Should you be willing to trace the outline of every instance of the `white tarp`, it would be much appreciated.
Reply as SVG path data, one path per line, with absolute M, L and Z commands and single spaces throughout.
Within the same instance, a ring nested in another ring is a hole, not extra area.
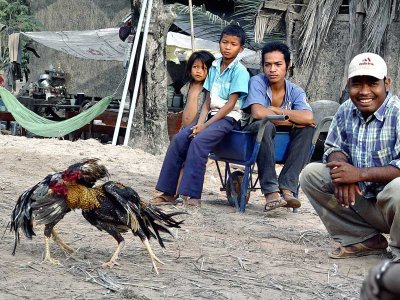
M 191 41 L 191 37 L 183 34 L 172 32 L 168 32 L 167 39 L 167 60 L 178 62 L 188 59 L 192 52 Z M 216 58 L 221 57 L 219 47 L 219 43 L 206 40 L 205 39 L 195 38 L 195 50 L 206 50 L 214 54 Z M 255 55 L 255 51 L 245 48 L 243 52 L 239 54 L 239 57 L 242 58 Z
M 80 58 L 86 59 L 123 61 L 127 43 L 120 40 L 118 32 L 119 32 L 119 28 L 106 28 L 106 29 L 79 31 L 62 31 L 52 32 L 48 31 L 38 32 L 23 32 L 24 35 L 45 46 L 74 56 Z
M 38 32 L 24 32 L 23 34 L 37 42 L 51 48 L 71 55 L 83 59 L 124 61 L 126 48 L 128 43 L 120 40 L 119 35 L 119 28 L 106 28 L 106 29 L 79 31 L 62 31 L 52 32 L 48 31 Z M 191 37 L 186 35 L 172 32 L 168 32 L 167 37 L 167 60 L 171 60 L 177 62 L 188 59 L 191 54 Z M 203 39 L 195 38 L 195 50 L 208 50 L 217 57 L 221 56 L 219 52 L 219 43 L 214 42 Z M 246 49 L 239 56 L 243 58 L 256 55 L 254 51 Z

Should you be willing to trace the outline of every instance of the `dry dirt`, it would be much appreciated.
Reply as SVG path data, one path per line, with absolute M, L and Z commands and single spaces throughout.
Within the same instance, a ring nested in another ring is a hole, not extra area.
M 241 299 L 358 299 L 361 284 L 370 267 L 379 261 L 381 257 L 370 257 L 337 261 L 327 258 L 327 252 L 335 245 L 305 197 L 301 195 L 303 205 L 299 214 L 295 214 L 283 208 L 264 214 L 260 192 L 253 192 L 246 213 L 240 214 L 228 205 L 224 193 L 219 191 L 219 181 L 214 162 L 209 163 L 205 183 L 202 209 L 188 209 L 190 215 L 184 216 L 185 222 L 181 229 L 176 231 L 176 239 L 165 236 L 167 248 L 163 251 L 153 239 L 151 243 L 155 252 L 165 263 L 158 277 L 152 270 L 151 263 L 138 238 L 125 233 L 126 244 L 119 261 L 120 265 L 110 269 L 102 269 L 100 264 L 110 257 L 117 244 L 108 234 L 99 231 L 84 220 L 79 210 L 68 214 L 57 227 L 61 237 L 77 250 L 71 257 L 52 243 L 52 254 L 62 262 L 61 266 L 41 264 L 44 247 L 43 228 L 35 227 L 37 236 L 30 240 L 22 238 L 15 256 L 11 255 L 14 236 L 6 228 L 12 208 L 20 193 L 53 171 L 58 171 L 83 158 L 96 157 L 109 169 L 112 180 L 120 181 L 133 187 L 143 199 L 149 199 L 155 195 L 154 187 L 164 156 L 153 156 L 141 151 L 119 146 L 104 145 L 94 140 L 72 142 L 54 139 L 37 139 L 0 135 L 1 155 L 0 182 L 0 258 L 0 299 Z M 170 210 L 181 209 L 169 206 Z

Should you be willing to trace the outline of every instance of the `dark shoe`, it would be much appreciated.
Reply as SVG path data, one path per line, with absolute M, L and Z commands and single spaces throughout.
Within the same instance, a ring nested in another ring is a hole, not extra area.
M 282 194 L 282 195 L 284 199 L 287 203 L 284 207 L 291 208 L 297 208 L 301 207 L 301 203 L 296 197 L 295 198 L 291 192 L 286 192 Z

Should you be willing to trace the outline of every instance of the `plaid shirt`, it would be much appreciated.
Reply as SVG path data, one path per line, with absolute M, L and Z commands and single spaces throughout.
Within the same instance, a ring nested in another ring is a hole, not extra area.
M 400 169 L 400 101 L 398 97 L 388 93 L 386 99 L 376 112 L 370 116 L 365 120 L 359 111 L 350 99 L 345 102 L 341 105 L 332 122 L 329 131 L 325 144 L 325 150 L 323 161 L 326 162 L 329 155 L 334 152 L 341 152 L 346 156 L 351 164 L 358 168 L 381 167 L 391 165 Z M 377 193 L 381 191 L 385 185 L 384 183 L 360 182 L 359 184 L 365 198 L 376 197 Z

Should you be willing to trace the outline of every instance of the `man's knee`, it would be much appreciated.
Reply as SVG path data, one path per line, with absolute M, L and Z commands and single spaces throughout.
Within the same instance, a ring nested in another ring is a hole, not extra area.
M 322 184 L 325 185 L 331 181 L 329 170 L 329 168 L 327 168 L 325 164 L 319 163 L 311 163 L 307 165 L 306 165 L 304 169 L 302 170 L 300 178 L 300 184 L 302 189 L 305 190 L 311 186 L 320 185 Z
M 391 201 L 395 201 L 396 205 L 400 207 L 400 198 L 398 195 L 400 188 L 400 178 L 395 178 L 385 186 L 385 187 L 377 196 L 377 200 L 380 205 L 383 205 L 383 203 L 390 200 Z

